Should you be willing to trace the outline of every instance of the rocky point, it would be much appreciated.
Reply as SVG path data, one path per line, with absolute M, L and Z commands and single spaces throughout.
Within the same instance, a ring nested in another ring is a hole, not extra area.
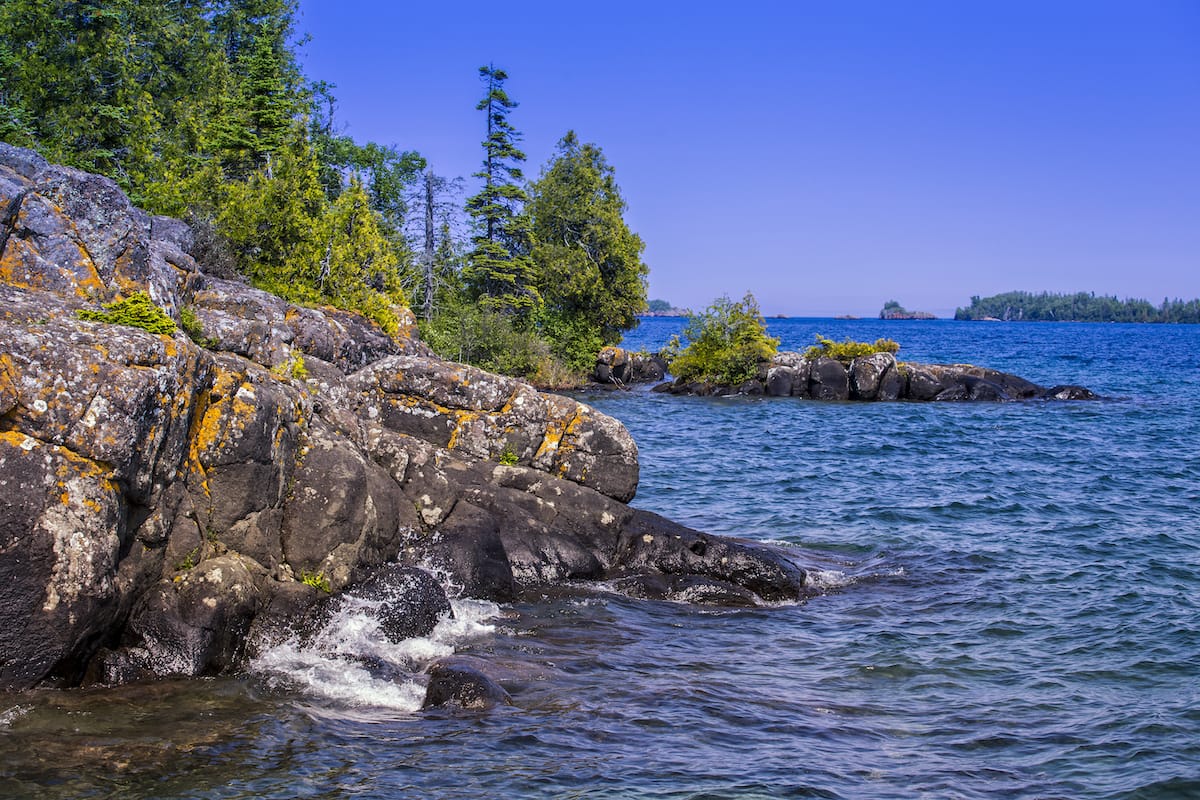
M 360 316 L 329 308 L 301 308 L 239 282 L 218 278 L 193 258 L 192 231 L 182 222 L 141 212 L 106 178 L 48 164 L 33 152 L 0 144 L 0 641 L 0 688 L 123 682 L 154 676 L 211 674 L 236 669 L 260 641 L 311 618 L 330 597 L 349 590 L 378 591 L 380 571 L 415 566 L 444 571 L 466 594 L 505 601 L 554 584 L 581 579 L 626 581 L 645 596 L 741 603 L 800 598 L 807 593 L 805 572 L 778 549 L 699 533 L 628 505 L 638 486 L 637 448 L 622 424 L 580 402 L 437 357 L 417 338 L 410 314 L 398 335 L 389 336 Z M 200 322 L 199 345 L 181 331 L 171 335 L 78 318 L 76 312 L 143 291 L 178 324 L 185 309 Z M 445 608 L 419 580 L 421 603 L 395 612 L 423 619 Z

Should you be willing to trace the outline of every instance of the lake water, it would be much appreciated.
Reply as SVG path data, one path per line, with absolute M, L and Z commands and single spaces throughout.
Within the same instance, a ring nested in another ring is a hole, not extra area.
M 891 337 L 902 343 L 901 359 L 979 363 L 1045 384 L 1080 383 L 1109 398 L 1100 402 L 983 404 L 823 403 L 785 398 L 678 398 L 637 391 L 591 394 L 584 399 L 625 422 L 640 446 L 643 479 L 635 504 L 711 532 L 777 542 L 800 553 L 825 591 L 802 604 L 732 611 L 633 600 L 596 588 L 503 607 L 460 599 L 459 620 L 426 639 L 395 646 L 381 645 L 369 619 L 344 620 L 321 653 L 287 645 L 270 652 L 239 677 L 79 692 L 39 692 L 0 698 L 0 797 L 375 798 L 1200 798 L 1200 326 L 791 320 L 768 321 L 785 348 L 802 349 L 818 332 L 837 339 Z M 419 712 L 420 680 L 391 683 L 345 666 L 336 653 L 368 653 L 411 670 L 452 649 L 486 658 L 504 672 L 516 705 L 484 713 Z M 651 319 L 627 340 L 654 350 L 681 326 L 678 319 Z

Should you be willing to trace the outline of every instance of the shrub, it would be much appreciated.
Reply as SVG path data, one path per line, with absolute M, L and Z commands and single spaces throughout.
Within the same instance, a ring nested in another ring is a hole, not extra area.
M 138 291 L 123 300 L 103 305 L 104 311 L 82 310 L 77 311 L 77 316 L 83 320 L 116 324 L 139 328 L 156 334 L 173 335 L 176 329 L 175 322 L 157 307 L 146 293 Z
M 326 593 L 331 593 L 331 583 L 328 577 L 321 573 L 308 571 L 301 571 L 300 580 L 303 584 L 310 586 Z
M 880 353 L 890 353 L 895 354 L 900 349 L 900 345 L 893 340 L 884 338 L 877 339 L 873 344 L 855 341 L 848 338 L 840 343 L 824 337 L 820 334 L 816 334 L 816 344 L 809 347 L 804 351 L 803 356 L 808 359 L 813 360 L 823 357 L 833 358 L 847 365 L 855 358 Z
M 751 293 L 747 293 L 741 301 L 735 302 L 726 297 L 719 298 L 703 312 L 690 315 L 682 335 L 689 341 L 685 348 L 676 336 L 664 350 L 671 374 L 681 380 L 710 382 L 725 385 L 736 385 L 756 377 L 760 362 L 769 360 L 778 348 L 779 340 L 769 336 L 757 302 Z
M 548 343 L 531 330 L 518 328 L 510 316 L 467 302 L 446 307 L 432 322 L 421 324 L 421 336 L 438 355 L 451 360 L 470 364 L 495 373 L 532 379 L 560 374 L 562 368 L 557 362 Z

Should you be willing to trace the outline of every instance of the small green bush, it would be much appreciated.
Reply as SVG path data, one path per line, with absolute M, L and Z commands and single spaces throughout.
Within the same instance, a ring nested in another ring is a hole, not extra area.
M 305 570 L 301 572 L 300 579 L 303 584 L 310 586 L 326 593 L 331 593 L 331 583 L 328 577 L 319 572 L 313 572 Z
M 735 302 L 726 297 L 719 298 L 703 312 L 690 315 L 683 333 L 689 344 L 685 348 L 676 336 L 662 352 L 668 361 L 670 374 L 683 381 L 701 381 L 727 385 L 737 385 L 757 376 L 760 362 L 769 360 L 777 350 L 779 339 L 769 336 L 757 302 L 751 293 L 747 293 L 741 301 Z
M 817 343 L 807 348 L 802 355 L 811 361 L 822 357 L 833 358 L 847 365 L 855 358 L 880 353 L 890 353 L 894 354 L 899 351 L 900 345 L 893 340 L 884 338 L 877 339 L 873 344 L 855 341 L 848 338 L 839 343 L 817 334 L 815 338 Z
M 156 334 L 173 335 L 176 329 L 174 321 L 154 304 L 148 294 L 139 291 L 122 300 L 102 305 L 105 311 L 81 310 L 77 311 L 77 316 L 82 320 L 122 325 L 139 328 Z
M 290 355 L 288 359 L 280 362 L 271 368 L 271 373 L 277 378 L 281 380 L 291 379 L 301 381 L 305 380 L 308 376 L 307 368 L 304 361 L 303 356 L 300 352 L 294 351 Z
M 194 343 L 204 348 L 211 349 L 217 346 L 218 340 L 204 335 L 203 326 L 192 307 L 184 306 L 180 312 L 180 326 Z
M 175 571 L 188 571 L 192 569 L 196 566 L 200 549 L 198 546 L 188 553 L 183 560 L 175 564 Z
M 516 465 L 519 460 L 517 453 L 509 446 L 507 444 L 499 455 L 499 463 L 503 465 L 510 466 Z
M 450 360 L 473 365 L 489 371 L 505 375 L 532 379 L 538 383 L 538 376 L 553 375 L 558 367 L 550 346 L 533 331 L 519 328 L 510 316 L 467 302 L 448 306 L 430 323 L 421 323 L 421 337 L 438 355 Z

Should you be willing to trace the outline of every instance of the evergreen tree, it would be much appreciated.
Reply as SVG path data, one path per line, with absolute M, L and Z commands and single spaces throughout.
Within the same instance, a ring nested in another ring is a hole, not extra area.
M 646 309 L 648 269 L 641 259 L 644 244 L 622 219 L 626 206 L 615 180 L 615 173 L 598 146 L 580 143 L 572 130 L 559 142 L 557 153 L 531 188 L 529 208 L 536 245 L 533 251 L 538 287 L 545 302 L 546 335 L 555 343 L 558 354 L 574 368 L 587 368 L 601 346 L 618 343 L 622 332 L 637 326 L 637 315 Z
M 520 135 L 508 120 L 508 113 L 518 105 L 509 98 L 502 85 L 509 78 L 504 71 L 491 66 L 478 68 L 487 92 L 476 108 L 486 113 L 487 135 L 483 143 L 485 154 L 482 170 L 474 175 L 485 182 L 481 191 L 467 200 L 466 208 L 477 228 L 463 277 L 471 294 L 485 307 L 514 317 L 523 322 L 531 317 L 541 306 L 541 298 L 534 284 L 533 265 L 530 257 L 531 235 L 529 218 L 522 211 L 528 198 L 520 183 L 524 178 L 520 166 L 526 156 L 516 145 Z

